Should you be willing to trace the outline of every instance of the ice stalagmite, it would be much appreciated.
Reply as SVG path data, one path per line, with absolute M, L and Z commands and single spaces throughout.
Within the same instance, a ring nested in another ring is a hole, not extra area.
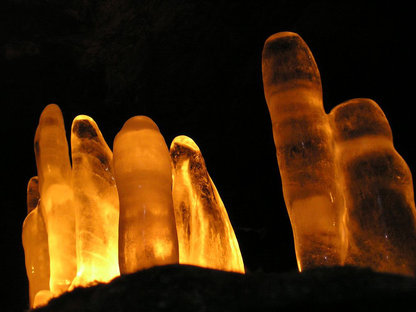
M 179 259 L 178 250 L 178 244 L 172 198 L 172 175 L 169 151 L 164 140 L 157 126 L 150 118 L 143 116 L 136 116 L 128 120 L 115 138 L 113 148 L 115 177 L 120 199 L 119 244 L 119 264 L 121 274 L 131 273 L 141 269 L 159 265 L 178 263 Z
M 214 269 L 244 273 L 244 266 L 238 243 L 227 213 L 219 194 L 207 171 L 203 157 L 198 147 L 193 140 L 185 136 L 178 136 L 173 141 L 170 148 L 173 174 L 173 197 L 177 230 L 178 234 L 180 263 L 205 267 Z
M 321 265 L 345 264 L 371 268 L 377 271 L 416 276 L 416 214 L 411 173 L 407 165 L 394 148 L 391 130 L 384 114 L 378 105 L 370 99 L 354 99 L 336 106 L 328 116 L 323 109 L 319 74 L 311 52 L 299 36 L 292 33 L 278 33 L 267 39 L 263 52 L 263 70 L 264 90 L 270 113 L 286 205 L 288 209 L 294 234 L 296 252 L 300 269 Z
M 38 185 L 38 177 L 33 177 L 28 184 L 27 198 L 28 214 L 23 224 L 22 235 L 22 239 L 25 255 L 25 260 L 26 270 L 29 282 L 29 301 L 31 309 L 44 303 L 37 294 L 41 292 L 48 294 L 48 299 L 50 298 L 49 285 L 49 261 L 48 240 L 44 221 L 41 213 L 38 207 L 39 198 Z
M 74 196 L 76 227 L 77 275 L 72 286 L 84 286 L 96 282 L 107 282 L 119 275 L 118 262 L 118 226 L 119 204 L 118 195 L 112 168 L 112 153 L 105 141 L 98 127 L 92 118 L 82 115 L 75 117 L 72 126 L 71 140 L 72 162 L 72 179 Z
M 347 211 L 346 220 L 346 226 L 348 230 L 348 251 L 346 264 L 372 268 L 377 271 L 390 272 L 414 276 L 416 272 L 416 225 L 412 178 L 411 173 L 406 163 L 394 149 L 391 130 L 384 114 L 380 108 L 374 101 L 367 99 L 353 99 L 335 107 L 330 114 L 336 144 L 338 160 L 342 174 L 339 178 L 343 180 Z
M 343 263 L 345 248 L 342 222 L 343 208 L 343 199 L 337 177 L 331 128 L 323 107 L 320 75 L 312 54 L 304 41 L 296 34 L 283 31 L 268 38 L 264 46 L 262 60 L 263 80 L 265 95 L 271 118 L 278 162 L 283 186 L 283 192 L 293 231 L 299 270 L 321 265 L 339 265 Z
M 58 106 L 54 104 L 50 104 L 43 111 L 41 115 L 35 137 L 35 151 L 37 168 L 39 180 L 40 206 L 41 212 L 45 222 L 48 236 L 48 243 L 50 259 L 50 289 L 53 295 L 58 295 L 67 290 L 76 274 L 75 224 L 73 198 L 71 184 L 71 169 L 63 119 L 62 114 Z

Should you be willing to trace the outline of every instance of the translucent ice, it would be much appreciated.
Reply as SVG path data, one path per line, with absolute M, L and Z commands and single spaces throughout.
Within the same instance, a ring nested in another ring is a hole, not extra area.
M 179 249 L 172 195 L 172 170 L 170 153 L 157 126 L 150 118 L 143 116 L 133 117 L 126 122 L 114 140 L 114 157 L 95 122 L 89 116 L 81 115 L 74 119 L 71 131 L 71 145 L 72 167 L 70 161 L 62 113 L 56 104 L 46 106 L 41 115 L 35 137 L 35 154 L 39 178 L 31 178 L 27 192 L 27 205 L 28 215 L 23 224 L 22 236 L 29 287 L 31 308 L 46 304 L 53 297 L 79 286 L 88 286 L 97 282 L 107 282 L 120 274 L 132 273 L 152 266 L 179 263 Z M 202 170 L 176 168 L 178 182 L 182 176 L 193 181 L 198 185 L 176 185 L 175 192 L 184 202 L 188 200 L 182 196 L 186 191 L 196 195 L 196 209 L 191 212 L 192 216 L 205 223 L 199 229 L 193 222 L 192 246 L 196 246 L 191 258 L 197 255 L 198 259 L 181 262 L 224 270 L 244 272 L 241 256 L 235 236 L 223 204 L 206 170 L 202 156 L 194 143 L 188 138 L 184 142 L 178 138 L 175 142 L 181 145 L 183 151 L 188 148 L 190 153 L 179 155 L 177 165 L 189 155 Z M 208 188 L 205 193 L 200 188 Z
M 76 223 L 77 274 L 72 286 L 84 286 L 94 282 L 107 282 L 119 275 L 118 260 L 118 234 L 119 200 L 112 167 L 112 153 L 105 141 L 98 127 L 92 118 L 81 114 L 75 118 L 72 125 L 71 141 L 72 161 L 72 177 Z
M 331 111 L 330 116 L 333 127 L 337 153 L 337 158 L 342 174 L 340 178 L 343 184 L 346 207 L 346 223 L 348 242 L 347 264 L 368 267 L 378 271 L 412 275 L 416 274 L 416 242 L 415 211 L 412 178 L 411 173 L 406 163 L 394 148 L 391 130 L 384 114 L 378 105 L 374 101 L 367 99 L 353 99 L 337 106 Z
M 345 254 L 345 246 L 342 220 L 343 212 L 343 199 L 337 177 L 331 128 L 323 107 L 320 75 L 312 54 L 303 40 L 296 34 L 285 32 L 272 36 L 266 41 L 263 52 L 263 77 L 264 89 L 273 127 L 273 132 L 285 200 L 292 226 L 299 269 L 323 265 L 342 265 Z
M 328 116 L 323 110 L 320 75 L 310 50 L 297 34 L 285 32 L 273 35 L 266 41 L 263 52 L 263 78 L 265 95 L 272 121 L 274 138 L 285 200 L 293 230 L 297 260 L 300 270 L 321 265 L 341 265 L 346 264 L 372 268 L 377 271 L 397 273 L 414 276 L 416 269 L 416 217 L 411 173 L 405 162 L 394 149 L 390 127 L 384 114 L 375 102 L 368 99 L 355 99 L 336 106 Z
M 67 290 L 76 274 L 75 221 L 72 189 L 71 182 L 71 169 L 63 119 L 62 114 L 58 106 L 54 104 L 50 104 L 43 111 L 41 115 L 35 137 L 35 150 L 37 169 L 39 179 L 40 209 L 46 225 L 46 230 L 48 234 L 48 242 L 50 261 L 50 290 L 55 296 Z
M 157 126 L 150 118 L 143 116 L 136 116 L 128 120 L 115 138 L 113 147 L 115 176 L 120 200 L 119 253 L 119 260 L 120 272 L 123 274 L 158 265 L 178 263 L 179 259 L 177 235 L 172 200 L 172 176 L 169 152 L 163 137 Z
M 38 207 L 39 196 L 38 187 L 38 177 L 33 177 L 28 184 L 27 198 L 28 210 L 28 214 L 23 223 L 22 235 L 22 239 L 25 255 L 25 260 L 26 270 L 29 282 L 29 299 L 30 307 L 36 307 L 37 305 L 35 297 L 38 292 L 44 290 L 49 294 L 49 261 L 48 240 L 44 221 L 41 213 Z
M 244 266 L 237 240 L 226 210 L 217 190 L 208 173 L 201 152 L 193 140 L 185 136 L 178 136 L 173 141 L 170 148 L 173 174 L 173 196 L 176 224 L 178 234 L 180 263 L 194 265 L 216 269 L 244 273 Z

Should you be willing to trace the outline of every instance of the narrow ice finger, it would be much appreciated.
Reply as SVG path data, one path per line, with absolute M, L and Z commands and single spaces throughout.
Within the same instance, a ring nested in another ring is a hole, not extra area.
M 53 295 L 58 295 L 67 290 L 69 286 L 76 274 L 75 227 L 74 210 L 72 194 L 71 177 L 71 168 L 69 158 L 68 147 L 62 113 L 58 106 L 54 104 L 50 104 L 42 112 L 36 132 L 35 139 L 35 150 L 37 169 L 39 179 L 40 209 L 45 222 L 48 235 L 48 243 L 50 254 L 50 289 Z
M 49 290 L 49 280 L 50 276 L 48 242 L 45 224 L 41 213 L 38 207 L 39 195 L 37 188 L 37 176 L 30 179 L 28 185 L 27 192 L 28 214 L 24 221 L 22 229 L 22 241 L 24 250 L 26 271 L 29 282 L 29 302 L 32 309 L 35 305 L 35 297 L 38 292 L 44 290 Z
M 342 213 L 343 207 L 342 195 L 337 184 L 332 135 L 328 119 L 323 107 L 320 75 L 313 56 L 305 42 L 296 34 L 288 32 L 274 34 L 266 41 L 263 49 L 262 64 L 264 91 L 272 123 L 274 139 L 286 206 L 291 220 L 299 269 L 323 265 L 342 265 L 343 257 Z
M 266 41 L 263 51 L 263 79 L 265 95 L 271 118 L 277 155 L 285 190 L 290 199 L 300 195 L 296 186 L 292 189 L 292 185 L 302 180 L 307 188 L 302 191 L 308 193 L 308 187 L 312 187 L 311 193 L 315 193 L 316 181 L 320 182 L 322 190 L 326 190 L 328 185 L 332 183 L 333 173 L 323 174 L 323 168 L 332 167 L 333 159 L 331 145 L 331 137 L 329 124 L 323 108 L 320 75 L 312 55 L 306 44 L 298 35 L 286 32 L 273 35 Z
M 61 110 L 59 108 L 56 104 L 51 104 L 46 106 L 41 115 L 35 137 L 35 152 L 39 181 L 40 193 L 51 185 L 54 184 L 66 184 L 70 181 L 71 171 L 67 139 L 66 138 L 64 122 Z
M 112 153 L 105 141 L 97 125 L 93 119 L 84 115 L 79 115 L 74 120 L 72 124 L 71 138 L 72 172 L 76 225 L 77 272 L 77 276 L 71 287 L 89 284 L 95 282 L 107 282 L 119 275 L 118 262 L 118 231 L 119 201 L 113 173 L 112 162 L 113 158 Z

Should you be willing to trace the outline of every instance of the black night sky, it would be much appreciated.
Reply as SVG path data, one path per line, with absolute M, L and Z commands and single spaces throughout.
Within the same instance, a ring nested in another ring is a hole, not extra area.
M 3 294 L 15 300 L 5 305 L 11 310 L 23 311 L 27 304 L 27 284 L 20 230 L 26 213 L 26 186 L 29 179 L 36 174 L 33 140 L 41 110 L 49 103 L 57 103 L 63 111 L 68 133 L 73 118 L 79 114 L 87 114 L 96 121 L 111 148 L 115 136 L 127 119 L 135 115 L 147 115 L 157 123 L 168 145 L 176 135 L 185 134 L 194 139 L 201 149 L 211 176 L 224 202 L 238 239 L 247 271 L 281 272 L 296 270 L 292 234 L 282 194 L 269 116 L 262 89 L 261 56 L 263 44 L 268 36 L 280 31 L 291 31 L 299 33 L 312 50 L 321 73 L 326 112 L 345 100 L 357 97 L 373 98 L 385 112 L 392 128 L 396 149 L 404 157 L 413 172 L 416 167 L 416 150 L 414 146 L 414 118 L 410 110 L 413 105 L 415 57 L 411 45 L 414 35 L 412 10 L 395 2 L 358 2 L 314 1 L 303 4 L 297 1 L 135 1 L 131 0 L 11 1 L 1 2 L 0 67 L 2 120 L 3 212 L 1 222 Z

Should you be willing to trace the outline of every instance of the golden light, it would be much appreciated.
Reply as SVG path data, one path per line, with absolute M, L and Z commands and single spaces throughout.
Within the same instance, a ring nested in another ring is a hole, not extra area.
M 367 99 L 354 99 L 338 105 L 328 114 L 324 112 L 320 75 L 312 54 L 305 42 L 296 33 L 282 32 L 271 36 L 264 45 L 262 63 L 264 90 L 273 127 L 273 133 L 285 201 L 292 227 L 299 270 L 320 266 L 342 265 L 346 264 L 371 268 L 376 271 L 396 273 L 414 276 L 416 271 L 416 216 L 411 173 L 407 165 L 394 148 L 390 126 L 382 110 L 374 101 Z
M 35 137 L 35 150 L 36 160 L 39 182 L 39 192 L 40 196 L 39 203 L 40 212 L 45 222 L 46 230 L 48 241 L 50 268 L 50 290 L 54 295 L 58 295 L 67 290 L 77 273 L 76 262 L 75 217 L 75 208 L 73 202 L 72 179 L 71 166 L 62 113 L 57 105 L 48 105 L 41 115 Z
M 75 210 L 75 229 L 77 274 L 70 287 L 83 286 L 96 281 L 107 282 L 119 275 L 118 257 L 119 203 L 117 188 L 113 175 L 112 154 L 95 122 L 89 116 L 81 115 L 75 118 L 72 124 L 71 134 L 72 180 L 73 203 Z
M 173 207 L 172 194 L 172 173 L 168 148 L 157 126 L 149 117 L 137 116 L 128 120 L 114 140 L 114 157 L 115 177 L 120 198 L 119 253 L 119 263 L 121 273 L 131 273 L 135 271 L 157 265 L 179 263 L 178 246 Z
M 244 273 L 244 266 L 237 240 L 223 203 L 213 182 L 210 177 L 206 168 L 204 159 L 198 147 L 191 138 L 184 136 L 178 136 L 172 142 L 170 150 L 173 172 L 173 196 L 175 216 L 179 241 L 179 257 L 180 263 L 200 266 L 215 269 Z
M 50 299 L 76 287 L 108 282 L 115 277 L 158 265 L 179 263 L 244 273 L 244 267 L 238 243 L 223 203 L 207 171 L 201 153 L 191 139 L 181 140 L 182 136 L 175 139 L 170 152 L 156 124 L 148 117 L 136 116 L 126 122 L 114 140 L 114 155 L 106 143 L 98 127 L 92 118 L 84 115 L 77 116 L 72 123 L 71 134 L 71 165 L 62 114 L 58 106 L 52 103 L 46 107 L 41 115 L 35 138 L 35 151 L 38 176 L 31 179 L 28 186 L 28 214 L 23 225 L 22 235 L 29 286 L 30 307 L 36 307 L 46 304 Z M 192 163 L 200 167 L 198 171 L 195 166 L 177 168 L 178 164 L 190 157 Z M 190 231 L 191 235 L 185 237 L 181 234 Z M 179 214 L 187 209 L 186 216 Z M 182 149 L 178 149 L 178 145 L 184 144 Z M 191 183 L 181 183 L 185 179 Z
M 179 136 L 173 140 L 169 149 L 156 124 L 147 116 L 136 116 L 127 121 L 115 138 L 112 153 L 96 124 L 89 116 L 80 115 L 74 119 L 71 131 L 71 163 L 62 114 L 58 106 L 52 103 L 42 111 L 35 137 L 35 151 L 38 176 L 31 179 L 28 186 L 28 214 L 23 225 L 22 235 L 29 286 L 30 307 L 46 304 L 48 300 L 76 287 L 108 282 L 115 277 L 158 265 L 178 263 L 241 273 L 245 272 L 239 245 L 224 205 L 208 172 L 200 150 L 191 137 Z M 321 266 L 351 265 L 370 268 L 376 271 L 416 276 L 416 214 L 411 173 L 406 163 L 394 148 L 390 126 L 381 108 L 373 100 L 360 98 L 347 101 L 337 106 L 327 115 L 324 109 L 320 74 L 312 54 L 305 42 L 296 33 L 285 32 L 272 35 L 264 45 L 262 63 L 264 91 L 272 122 L 273 134 L 285 201 L 292 227 L 299 271 Z

